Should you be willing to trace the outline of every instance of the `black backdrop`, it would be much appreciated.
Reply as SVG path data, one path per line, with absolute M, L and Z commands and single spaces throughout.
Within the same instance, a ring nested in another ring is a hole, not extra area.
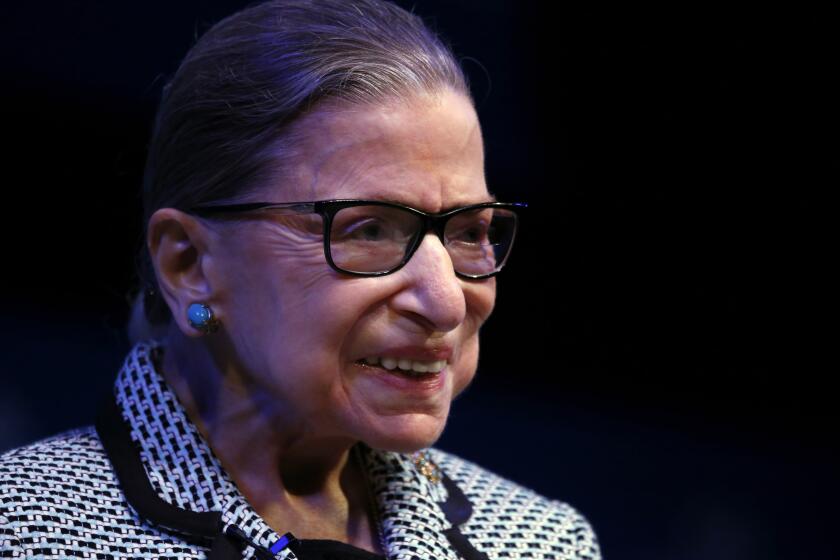
M 837 499 L 836 410 L 827 380 L 836 360 L 819 358 L 828 343 L 828 266 L 836 259 L 827 191 L 837 180 L 837 40 L 824 13 L 681 9 L 657 10 L 547 7 L 540 3 L 417 0 L 400 4 L 422 15 L 451 42 L 470 76 L 486 138 L 488 182 L 501 200 L 526 200 L 532 206 L 509 270 L 500 278 L 497 311 L 484 329 L 479 378 L 456 404 L 440 445 L 578 508 L 591 520 L 608 558 L 789 558 L 820 554 Z M 154 0 L 139 4 L 76 2 L 9 3 L 2 19 L 3 190 L 2 387 L 0 398 L 0 451 L 91 420 L 128 346 L 122 331 L 140 231 L 138 194 L 145 149 L 160 88 L 195 38 L 210 24 L 246 4 L 232 1 L 166 3 Z

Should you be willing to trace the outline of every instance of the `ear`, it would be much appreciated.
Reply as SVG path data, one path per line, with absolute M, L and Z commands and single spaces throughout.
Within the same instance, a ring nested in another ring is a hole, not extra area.
M 193 216 L 172 208 L 164 208 L 158 210 L 150 217 L 147 230 L 147 244 L 161 293 L 170 309 L 174 320 L 186 336 L 199 337 L 201 333 L 188 324 L 187 317 L 187 309 L 190 304 L 198 302 L 207 304 L 214 308 L 214 312 L 218 312 L 216 307 L 212 306 L 213 293 L 206 272 L 206 264 L 210 251 L 211 231 Z

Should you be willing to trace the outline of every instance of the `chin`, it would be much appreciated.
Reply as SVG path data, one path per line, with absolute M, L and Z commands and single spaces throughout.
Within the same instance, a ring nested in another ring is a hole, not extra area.
M 369 446 L 376 449 L 401 453 L 412 453 L 433 446 L 442 433 L 445 426 L 446 420 L 419 414 L 412 414 L 409 418 L 391 419 L 392 424 L 383 426 L 384 430 L 378 432 L 365 439 L 365 443 Z

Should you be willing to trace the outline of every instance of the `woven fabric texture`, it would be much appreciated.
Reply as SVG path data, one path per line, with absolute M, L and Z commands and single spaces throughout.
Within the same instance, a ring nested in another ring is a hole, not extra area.
M 61 434 L 0 455 L 0 558 L 72 557 L 87 558 L 158 558 L 173 559 L 206 558 L 208 545 L 168 531 L 139 516 L 127 502 L 96 431 L 91 427 Z M 117 403 L 137 445 L 146 474 L 159 497 L 173 505 L 198 512 L 221 511 L 224 526 L 235 525 L 252 541 L 269 549 L 280 537 L 246 501 L 187 415 L 178 398 L 155 369 L 151 354 L 156 347 L 154 343 L 139 343 L 127 357 L 114 385 Z M 460 526 L 461 533 L 480 551 L 495 559 L 529 558 L 550 560 L 601 559 L 596 537 L 587 520 L 568 504 L 547 498 L 447 452 L 433 448 L 428 451 L 434 463 L 456 483 L 473 505 L 473 515 Z M 372 449 L 359 443 L 362 458 L 377 506 L 388 558 L 396 560 L 427 559 L 455 560 L 459 558 L 443 532 L 451 527 L 439 504 L 448 498 L 445 487 L 420 473 L 409 455 Z M 294 560 L 296 555 L 285 548 L 275 558 Z M 242 558 L 254 557 L 254 549 L 246 546 Z

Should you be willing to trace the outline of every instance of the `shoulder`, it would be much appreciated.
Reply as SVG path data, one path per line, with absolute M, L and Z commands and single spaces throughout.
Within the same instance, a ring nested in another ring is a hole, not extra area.
M 40 494 L 43 488 L 54 486 L 63 487 L 77 482 L 86 483 L 101 473 L 110 471 L 110 464 L 93 426 L 67 431 L 19 448 L 8 451 L 0 455 L 0 494 L 3 498 L 2 504 L 7 507 L 19 497 L 29 501 L 32 496 Z
M 82 483 L 96 478 L 99 473 L 110 472 L 110 464 L 93 426 L 68 431 L 4 453 L 0 457 L 0 496 L 4 497 L 3 505 L 15 502 L 13 497 L 19 495 L 31 496 L 39 493 L 38 489 L 48 486 L 66 486 L 76 481 Z
M 0 457 L 0 546 L 1 556 L 9 554 L 13 557 L 23 554 L 24 549 L 30 552 L 32 548 L 21 545 L 30 536 L 28 528 L 35 523 L 46 528 L 55 528 L 68 514 L 81 509 L 80 498 L 89 493 L 88 489 L 103 477 L 111 469 L 94 429 L 88 427 L 68 431 L 4 453 Z
M 543 496 L 533 490 L 494 473 L 474 463 L 433 447 L 430 452 L 434 461 L 457 485 L 472 503 L 473 512 L 468 522 L 462 527 L 462 532 L 482 549 L 488 552 L 495 549 L 518 549 L 522 557 L 568 559 L 601 559 L 600 551 L 595 533 L 587 519 L 572 506 L 561 501 Z
M 62 433 L 10 451 L 0 455 L 0 558 L 89 555 L 93 557 L 105 551 L 129 557 L 150 554 L 156 557 L 162 550 L 172 557 L 194 557 L 196 552 L 183 546 L 175 539 L 159 532 L 143 523 L 128 505 L 108 457 L 94 428 L 87 427 Z
M 51 457 L 55 452 L 68 451 L 72 448 L 76 450 L 91 449 L 97 450 L 104 458 L 104 453 L 95 430 L 91 425 L 66 431 L 5 452 L 0 455 L 0 466 L 40 456 L 44 453 Z

